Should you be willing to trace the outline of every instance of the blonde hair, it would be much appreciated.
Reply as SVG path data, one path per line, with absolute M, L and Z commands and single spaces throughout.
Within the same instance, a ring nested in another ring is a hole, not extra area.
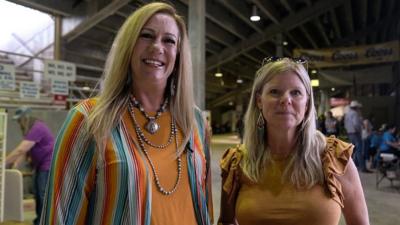
M 318 183 L 322 183 L 324 179 L 320 154 L 324 150 L 326 143 L 323 134 L 316 130 L 316 114 L 311 83 L 308 74 L 303 65 L 288 58 L 283 58 L 277 61 L 268 63 L 264 65 L 257 71 L 251 94 L 250 102 L 246 112 L 245 119 L 244 145 L 246 146 L 242 163 L 242 167 L 245 174 L 252 180 L 256 182 L 259 181 L 266 164 L 272 160 L 268 148 L 264 148 L 268 145 L 268 140 L 265 140 L 265 136 L 258 135 L 257 121 L 260 111 L 257 105 L 256 98 L 261 92 L 263 87 L 267 83 L 274 77 L 286 72 L 291 72 L 297 75 L 302 82 L 308 95 L 307 109 L 303 119 L 297 130 L 297 138 L 296 149 L 288 164 L 284 173 L 283 179 L 287 180 L 298 188 L 308 188 Z
M 97 103 L 88 117 L 88 135 L 93 136 L 99 148 L 104 147 L 104 141 L 111 131 L 121 119 L 121 114 L 126 110 L 128 103 L 133 81 L 132 70 L 130 69 L 132 53 L 136 42 L 143 27 L 152 16 L 158 13 L 166 14 L 174 18 L 179 29 L 180 36 L 178 43 L 178 51 L 174 71 L 168 78 L 168 85 L 174 76 L 176 87 L 175 96 L 170 96 L 170 103 L 169 105 L 172 116 L 185 137 L 179 149 L 183 149 L 189 138 L 194 122 L 194 102 L 192 89 L 192 66 L 189 42 L 184 21 L 176 12 L 176 11 L 171 5 L 164 3 L 150 3 L 139 8 L 131 15 L 127 19 L 119 30 L 117 35 L 113 43 L 105 65 L 104 76 L 103 90 L 97 97 Z M 166 94 L 171 94 L 166 90 Z

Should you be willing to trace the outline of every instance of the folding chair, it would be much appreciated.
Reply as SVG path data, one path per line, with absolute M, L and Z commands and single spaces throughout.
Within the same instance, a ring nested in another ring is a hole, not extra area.
M 376 187 L 378 190 L 380 184 L 384 179 L 388 179 L 391 183 L 391 187 L 393 187 L 393 181 L 397 179 L 399 179 L 399 171 L 400 173 L 399 166 L 399 162 L 398 157 L 391 153 L 378 153 L 377 169 L 376 174 Z

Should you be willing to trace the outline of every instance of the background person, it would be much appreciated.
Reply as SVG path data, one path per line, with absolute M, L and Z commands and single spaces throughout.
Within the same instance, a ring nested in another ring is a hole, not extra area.
M 263 66 L 257 71 L 245 120 L 244 145 L 229 149 L 225 153 L 221 162 L 222 174 L 221 212 L 218 224 L 262 225 L 276 224 L 285 225 L 338 225 L 342 211 L 347 224 L 369 225 L 367 208 L 357 170 L 351 158 L 353 146 L 333 137 L 327 138 L 320 132 L 316 130 L 316 123 L 313 93 L 308 74 L 301 61 L 284 58 L 269 58 Z
M 348 112 L 344 116 L 344 125 L 349 139 L 351 143 L 355 146 L 353 156 L 355 162 L 357 167 L 363 172 L 369 173 L 373 172 L 366 168 L 366 161 L 364 156 L 362 138 L 361 134 L 362 130 L 363 122 L 361 114 L 361 110 L 362 104 L 355 100 L 350 103 Z
M 369 154 L 369 159 L 371 163 L 371 167 L 374 168 L 376 168 L 376 162 L 375 158 L 377 158 L 378 149 L 382 142 L 382 138 L 384 131 L 385 133 L 386 126 L 385 124 L 381 124 L 383 125 L 377 130 L 372 132 L 370 143 Z
M 26 154 L 28 155 L 31 160 L 33 168 L 35 169 L 34 174 L 34 192 L 36 208 L 36 217 L 33 224 L 39 224 L 40 217 L 44 201 L 45 189 L 47 184 L 54 143 L 54 137 L 51 131 L 43 121 L 39 120 L 31 115 L 32 111 L 29 107 L 24 106 L 17 109 L 13 118 L 15 120 L 19 123 L 23 136 L 23 140 L 6 156 L 6 163 L 7 167 L 11 166 L 12 168 L 16 168 L 20 162 L 24 159 Z
M 398 157 L 400 157 L 400 142 L 397 140 L 395 136 L 397 127 L 393 124 L 389 124 L 386 129 L 386 130 L 383 134 L 380 146 L 379 147 L 379 152 L 382 153 L 392 153 L 394 154 Z
M 150 3 L 136 10 L 123 24 L 116 37 L 106 63 L 104 88 L 97 98 L 84 101 L 71 110 L 57 138 L 48 191 L 46 207 L 42 216 L 42 224 L 111 224 L 158 225 L 162 224 L 211 225 L 212 214 L 209 160 L 209 141 L 207 124 L 200 111 L 194 104 L 192 89 L 191 59 L 186 27 L 183 20 L 172 6 L 164 3 Z
M 337 137 L 339 134 L 339 122 L 335 117 L 334 119 L 333 115 L 331 111 L 327 111 L 324 123 L 325 123 L 325 128 L 326 136 L 329 136 L 333 135 Z

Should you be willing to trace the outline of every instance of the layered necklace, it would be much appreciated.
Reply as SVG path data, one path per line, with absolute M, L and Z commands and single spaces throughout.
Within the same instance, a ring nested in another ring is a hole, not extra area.
M 140 103 L 135 97 L 131 96 L 131 101 L 133 102 L 134 106 L 138 108 L 140 112 L 144 115 L 148 122 L 146 123 L 145 128 L 149 133 L 154 134 L 160 129 L 160 126 L 156 121 L 161 115 L 165 110 L 168 103 L 168 98 L 165 98 L 165 100 L 158 110 L 157 111 L 155 116 L 150 116 L 146 113 L 144 109 Z
M 156 148 L 161 150 L 166 148 L 167 146 L 171 144 L 173 137 L 175 137 L 176 152 L 178 153 L 178 149 L 177 130 L 175 123 L 175 121 L 171 115 L 171 128 L 169 138 L 166 144 L 157 145 L 151 142 L 146 138 L 139 125 L 136 119 L 134 108 L 138 105 L 132 100 L 135 98 L 131 98 L 132 102 L 129 102 L 129 109 L 135 128 L 135 130 L 140 147 L 147 159 L 151 167 L 154 176 L 154 180 L 158 191 L 164 195 L 170 195 L 176 191 L 179 183 L 181 179 L 182 168 L 181 161 L 181 156 L 177 156 L 177 177 L 174 185 L 172 189 L 168 190 L 161 185 L 155 166 L 149 155 L 148 151 L 145 147 L 145 143 L 152 147 Z M 165 104 L 161 107 L 165 108 Z M 143 114 L 142 110 L 139 109 Z M 157 123 L 158 127 L 159 129 L 159 125 Z

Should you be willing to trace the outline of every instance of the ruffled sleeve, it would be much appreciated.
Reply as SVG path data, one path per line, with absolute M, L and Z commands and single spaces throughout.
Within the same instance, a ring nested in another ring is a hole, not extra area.
M 328 189 L 328 193 L 330 194 L 332 199 L 339 203 L 342 208 L 344 207 L 343 201 L 344 197 L 342 191 L 342 186 L 340 182 L 337 178 L 345 173 L 349 160 L 351 157 L 354 146 L 352 144 L 344 142 L 338 139 L 333 136 L 327 138 L 327 145 L 325 150 L 322 156 L 322 160 L 324 172 L 326 183 Z
M 223 181 L 222 186 L 223 191 L 225 191 L 229 197 L 229 201 L 230 200 L 234 197 L 240 186 L 240 178 L 241 174 L 240 163 L 242 159 L 243 155 L 243 151 L 242 146 L 239 145 L 234 148 L 231 148 L 225 151 L 220 162 L 222 181 Z

